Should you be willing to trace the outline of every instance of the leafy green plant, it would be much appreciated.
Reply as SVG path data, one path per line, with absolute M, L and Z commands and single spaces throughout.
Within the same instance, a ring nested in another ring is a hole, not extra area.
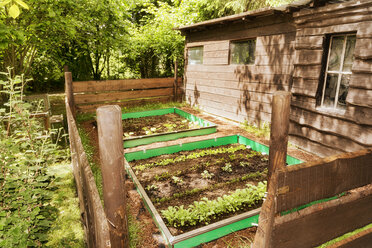
M 267 139 L 271 138 L 270 137 L 270 123 L 266 122 L 261 123 L 263 124 L 257 125 L 253 123 L 248 123 L 246 120 L 242 125 L 241 127 L 248 132 L 251 133 L 256 136 L 259 137 Z
M 154 176 L 155 180 L 160 181 L 166 180 L 167 179 L 171 177 L 172 175 L 167 171 L 165 172 L 164 172 L 160 174 L 158 174 Z
M 193 226 L 199 223 L 208 224 L 212 219 L 216 219 L 220 215 L 238 211 L 246 207 L 251 207 L 261 201 L 265 194 L 267 182 L 259 182 L 257 186 L 249 184 L 243 189 L 237 189 L 234 193 L 220 197 L 214 200 L 210 200 L 204 197 L 201 201 L 196 201 L 186 209 L 183 205 L 179 206 L 171 206 L 167 209 L 160 212 L 167 221 L 169 225 L 176 227 L 187 226 Z
M 4 106 L 0 106 L 0 203 L 0 247 L 28 247 L 41 246 L 49 240 L 47 234 L 57 216 L 56 208 L 51 203 L 54 188 L 52 184 L 54 176 L 47 173 L 48 166 L 59 161 L 65 160 L 68 156 L 68 150 L 60 148 L 57 143 L 52 143 L 51 134 L 56 130 L 46 131 L 39 119 L 31 117 L 30 104 L 23 101 L 23 90 L 25 86 L 25 81 L 22 76 L 11 77 L 10 73 L 1 73 L 8 79 L 0 82 L 3 89 L 1 93 L 6 94 L 8 99 Z
M 225 163 L 225 166 L 221 167 L 221 168 L 223 171 L 231 173 L 232 171 L 232 167 L 231 163 Z
M 201 174 L 202 178 L 207 179 L 211 179 L 214 175 L 214 173 L 211 173 L 206 170 L 204 170 Z
M 175 176 L 171 176 L 173 177 L 171 178 L 173 183 L 178 184 L 176 185 L 180 185 L 184 183 L 183 179 L 179 177 Z
M 147 191 L 154 191 L 158 190 L 158 186 L 157 186 L 153 184 L 149 185 L 147 185 L 146 188 Z
M 242 167 L 246 167 L 251 165 L 251 163 L 246 161 L 241 161 L 239 165 Z

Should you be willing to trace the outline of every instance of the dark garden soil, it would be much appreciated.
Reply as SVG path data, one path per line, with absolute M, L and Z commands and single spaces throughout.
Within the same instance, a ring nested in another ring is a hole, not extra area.
M 139 247 L 144 247 L 148 248 L 165 247 L 161 236 L 159 230 L 156 226 L 151 216 L 145 207 L 143 202 L 136 190 L 132 182 L 128 180 L 126 184 L 128 191 L 128 204 L 131 214 L 140 226 L 141 230 L 141 243 L 136 246 Z M 125 152 L 130 152 L 138 150 L 155 148 L 165 146 L 179 144 L 179 142 L 190 142 L 199 140 L 236 134 L 240 134 L 255 141 L 268 145 L 269 141 L 256 137 L 237 126 L 225 121 L 224 119 L 216 118 L 198 112 L 191 108 L 185 107 L 181 109 L 199 117 L 212 122 L 218 125 L 217 133 L 203 136 L 184 138 L 176 141 L 160 142 L 133 148 L 125 149 Z M 216 240 L 203 244 L 197 247 L 210 248 L 239 247 L 249 247 L 249 243 L 252 242 L 255 234 L 256 228 L 252 227 L 231 234 Z M 86 131 L 89 134 L 92 144 L 96 145 L 96 151 L 93 158 L 99 163 L 98 140 L 97 129 L 93 120 L 81 123 L 81 125 Z M 312 161 L 318 159 L 318 157 L 293 147 L 288 147 L 288 154 L 304 161 Z M 168 205 L 177 205 L 175 201 L 169 200 Z M 155 194 L 150 196 L 155 199 L 160 197 Z M 207 194 L 208 190 L 200 194 Z M 212 199 L 212 196 L 206 195 L 208 198 Z M 247 181 L 242 184 L 244 185 L 249 182 Z M 235 190 L 232 187 L 230 191 Z M 252 179 L 251 182 L 256 183 Z M 197 197 L 204 197 L 201 195 Z
M 123 123 L 124 136 L 128 138 L 131 137 L 140 136 L 170 132 L 191 129 L 200 127 L 198 125 L 176 114 L 166 114 L 164 115 L 155 116 L 136 118 L 132 118 L 124 120 Z
M 231 193 L 237 189 L 245 188 L 247 183 L 255 185 L 259 182 L 265 180 L 267 175 L 268 156 L 255 151 L 242 145 L 235 144 L 211 148 L 199 149 L 191 151 L 184 151 L 173 154 L 160 156 L 142 160 L 134 161 L 130 163 L 136 174 L 139 180 L 159 212 L 171 206 L 183 206 L 187 207 L 195 201 L 199 201 L 204 197 L 213 200 Z M 190 230 L 203 226 L 202 223 L 192 227 L 187 227 L 169 228 L 174 236 Z M 255 207 L 246 207 L 233 214 L 234 215 L 259 207 L 260 203 L 259 201 Z M 212 223 L 231 216 L 231 214 L 225 214 L 214 219 Z M 218 154 L 205 155 L 206 152 Z

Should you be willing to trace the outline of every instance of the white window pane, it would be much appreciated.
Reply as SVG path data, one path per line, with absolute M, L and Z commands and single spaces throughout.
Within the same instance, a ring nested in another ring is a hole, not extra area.
M 330 107 L 334 107 L 334 105 L 336 94 L 338 78 L 338 74 L 328 74 L 327 77 L 325 90 L 324 95 L 324 99 L 323 106 Z
M 349 87 L 349 83 L 351 75 L 343 75 L 341 81 L 339 89 L 338 100 L 337 104 L 337 108 L 344 109 L 346 109 L 346 99 L 348 92 Z
M 188 64 L 203 64 L 203 47 L 193 47 L 188 49 Z
M 230 63 L 233 64 L 254 64 L 255 60 L 255 52 L 256 40 L 251 39 L 251 40 L 240 41 L 236 42 L 231 42 L 230 47 Z
M 353 36 L 349 36 L 347 37 L 345 55 L 343 68 L 343 72 L 344 71 L 350 72 L 352 67 L 353 61 L 354 48 L 355 48 L 356 37 L 354 34 Z
M 330 49 L 330 55 L 329 60 L 328 71 L 339 71 L 340 69 L 340 65 L 343 47 L 345 36 L 336 36 L 334 37 L 333 37 Z

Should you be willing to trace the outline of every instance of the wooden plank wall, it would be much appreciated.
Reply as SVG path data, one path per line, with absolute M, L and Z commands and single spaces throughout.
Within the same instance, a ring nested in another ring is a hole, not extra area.
M 272 189 L 262 207 L 258 230 L 255 239 L 255 247 L 284 247 L 288 248 L 303 247 L 315 247 L 341 235 L 372 223 L 372 211 L 370 211 L 372 204 L 372 148 L 355 152 L 336 155 L 315 161 L 286 167 L 273 173 L 275 180 L 269 182 Z M 335 196 L 344 192 L 344 194 L 336 199 L 316 204 L 303 209 L 284 214 L 283 211 L 290 210 L 312 202 Z M 370 231 L 349 240 L 350 243 L 363 244 L 372 238 Z M 268 215 L 268 211 L 272 211 L 276 212 L 267 219 L 261 219 Z M 275 203 L 271 209 L 266 207 L 271 203 Z M 351 245 L 343 247 L 361 247 Z M 264 246 L 263 240 L 267 242 Z
M 174 99 L 175 79 L 173 78 L 155 78 L 151 79 L 116 80 L 96 81 L 81 81 L 73 82 L 74 101 L 79 112 L 93 112 L 100 106 L 108 104 L 116 104 L 122 106 L 126 106 L 155 101 L 164 102 L 178 99 Z M 178 78 L 177 83 L 178 94 L 179 98 L 182 96 L 182 78 Z
M 71 155 L 73 168 L 73 172 L 76 184 L 77 191 L 79 199 L 80 210 L 83 223 L 88 247 L 106 248 L 111 247 L 110 242 L 110 237 L 108 223 L 106 217 L 97 188 L 94 177 L 85 153 L 71 109 L 67 100 L 65 101 L 69 135 Z
M 314 9 L 304 9 L 294 13 L 294 19 L 297 29 L 295 45 L 295 55 L 292 94 L 293 92 L 290 131 L 290 141 L 295 144 L 307 150 L 322 156 L 358 150 L 372 146 L 372 11 L 372 2 L 368 0 L 361 0 L 328 5 Z M 347 100 L 347 109 L 345 114 L 329 113 L 316 109 L 316 96 L 321 75 L 324 42 L 326 34 L 356 32 L 357 40 L 354 54 L 355 58 L 352 69 L 352 75 Z
M 243 21 L 222 25 L 201 31 L 188 33 L 186 47 L 203 46 L 204 60 L 202 65 L 186 65 L 185 79 L 186 101 L 208 112 L 242 122 L 246 120 L 254 122 L 270 121 L 272 93 L 278 90 L 289 90 L 291 82 L 291 76 L 293 69 L 292 54 L 294 50 L 295 29 L 291 22 L 291 15 L 281 16 L 274 16 L 261 18 L 253 21 Z M 231 40 L 236 40 L 256 37 L 255 65 L 229 65 L 229 45 Z

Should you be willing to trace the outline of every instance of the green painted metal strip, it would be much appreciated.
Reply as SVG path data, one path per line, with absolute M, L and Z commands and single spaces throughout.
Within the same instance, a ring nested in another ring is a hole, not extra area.
M 215 124 L 210 122 L 206 120 L 204 120 L 198 117 L 184 111 L 180 109 L 176 108 L 175 109 L 175 113 L 189 120 L 189 121 L 196 122 L 202 127 L 215 126 Z
M 246 219 L 238 221 L 229 225 L 216 229 L 211 231 L 191 238 L 180 242 L 175 244 L 174 247 L 177 248 L 187 248 L 194 247 L 203 243 L 205 243 L 222 237 L 233 232 L 235 232 L 252 226 L 252 223 L 258 223 L 259 214 Z
M 228 136 L 205 140 L 193 142 L 185 143 L 178 145 L 169 146 L 139 151 L 135 152 L 127 153 L 126 152 L 125 157 L 128 162 L 135 160 L 145 159 L 165 154 L 170 154 L 175 153 L 181 151 L 185 151 L 212 147 L 237 143 L 238 135 L 234 135 L 232 136 Z
M 291 213 L 296 212 L 303 209 L 319 203 L 327 202 L 333 200 L 334 200 L 346 194 L 344 193 L 340 193 L 342 194 L 328 198 L 317 200 L 301 206 L 293 208 L 293 209 L 281 212 L 280 215 L 283 216 Z
M 240 144 L 249 145 L 253 150 L 261 152 L 266 152 L 264 153 L 269 154 L 269 147 L 267 146 L 251 140 L 243 136 L 239 136 L 239 142 Z M 289 165 L 293 165 L 301 163 L 303 163 L 304 162 L 300 160 L 291 156 L 287 155 L 286 160 L 287 164 Z
M 198 129 L 180 132 L 174 133 L 165 133 L 161 135 L 152 136 L 148 136 L 148 137 L 144 136 L 141 138 L 129 140 L 124 140 L 124 148 L 128 148 L 143 145 L 149 144 L 162 141 L 168 141 L 186 137 L 197 136 L 209 134 L 217 132 L 216 131 L 216 127 L 209 127 L 211 128 Z
M 162 115 L 174 113 L 175 112 L 174 108 L 165 108 L 167 109 L 163 109 L 144 111 L 138 112 L 126 113 L 122 114 L 122 120 L 132 118 L 138 118 L 145 117 Z

